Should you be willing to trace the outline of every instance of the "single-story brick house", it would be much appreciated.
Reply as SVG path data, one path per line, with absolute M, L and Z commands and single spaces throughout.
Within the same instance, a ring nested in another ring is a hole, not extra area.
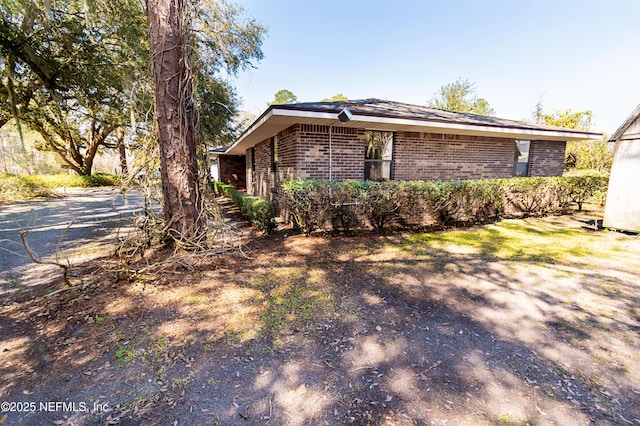
M 636 232 L 640 232 L 640 197 L 635 186 L 640 180 L 640 104 L 622 124 L 609 140 L 610 143 L 615 144 L 615 152 L 609 182 L 608 191 L 604 215 L 603 226 L 616 229 Z
M 426 107 L 376 99 L 303 103 L 270 106 L 221 156 L 246 156 L 246 193 L 273 199 L 281 183 L 294 178 L 310 178 L 335 180 L 358 179 L 430 180 L 485 178 L 505 178 L 513 176 L 554 176 L 562 174 L 566 141 L 600 138 L 600 134 L 471 114 L 434 109 Z

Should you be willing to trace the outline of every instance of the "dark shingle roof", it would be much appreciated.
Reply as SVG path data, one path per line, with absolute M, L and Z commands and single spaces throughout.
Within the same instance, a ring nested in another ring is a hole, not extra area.
M 480 136 L 507 137 L 524 139 L 539 138 L 546 140 L 571 140 L 594 139 L 602 134 L 559 127 L 535 124 L 475 114 L 436 109 L 423 106 L 378 99 L 363 99 L 328 102 L 312 102 L 277 105 L 272 105 L 245 130 L 231 147 L 227 150 L 226 154 L 243 154 L 246 149 L 292 125 L 301 123 L 331 126 L 338 122 L 338 114 L 347 106 L 352 114 L 352 122 L 340 124 L 346 126 L 357 126 L 373 130 L 398 131 L 418 131 L 439 132 Z
M 353 100 L 329 102 L 312 102 L 278 105 L 272 106 L 279 109 L 298 110 L 333 113 L 338 113 L 347 106 L 353 114 L 393 118 L 402 118 L 420 120 L 427 120 L 436 122 L 451 123 L 509 128 L 536 130 L 569 130 L 573 133 L 580 133 L 591 134 L 593 133 L 545 125 L 528 123 L 514 120 L 492 117 L 469 113 L 444 110 L 392 101 L 370 98 L 372 99 Z

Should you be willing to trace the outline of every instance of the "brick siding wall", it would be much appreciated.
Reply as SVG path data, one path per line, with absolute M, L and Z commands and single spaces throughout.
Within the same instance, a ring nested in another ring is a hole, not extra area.
M 277 134 L 277 148 L 278 153 L 277 170 L 277 179 L 276 186 L 280 186 L 284 182 L 298 177 L 298 172 L 297 163 L 298 159 L 296 149 L 300 125 L 294 125 Z
M 561 176 L 563 171 L 566 146 L 566 141 L 531 141 L 529 156 L 529 176 Z
M 257 144 L 251 149 L 247 150 L 246 154 L 247 162 L 247 193 L 253 195 L 257 195 L 268 199 L 272 199 L 272 188 L 274 188 L 274 176 L 271 164 L 271 144 L 269 138 Z M 252 158 L 252 151 L 255 155 L 255 158 Z M 255 172 L 252 170 L 255 164 Z
M 231 185 L 240 190 L 244 190 L 246 186 L 246 165 L 245 156 L 220 155 L 218 158 L 219 175 L 220 181 Z
M 396 132 L 394 142 L 393 180 L 435 180 L 491 178 L 507 178 L 513 175 L 516 157 L 515 139 L 411 132 Z M 271 199 L 277 199 L 278 188 L 283 181 L 298 177 L 302 178 L 329 179 L 329 126 L 296 124 L 277 134 L 278 160 L 276 165 L 277 175 L 273 172 L 271 158 L 271 141 L 269 137 L 255 146 L 255 175 L 252 171 L 251 149 L 247 150 L 247 177 L 246 181 L 248 193 Z M 332 176 L 333 180 L 364 179 L 365 138 L 365 130 L 335 126 L 332 130 Z M 530 151 L 530 176 L 546 176 L 561 175 L 564 159 L 565 142 L 532 141 Z
M 397 180 L 410 180 L 414 179 L 433 180 L 487 178 L 502 178 L 511 177 L 514 169 L 515 151 L 515 140 L 506 138 L 493 138 L 473 136 L 439 134 L 408 132 L 397 132 L 395 137 L 393 178 Z
M 336 180 L 355 179 L 364 179 L 364 162 L 365 148 L 364 129 L 359 129 L 340 127 L 333 127 L 331 133 L 332 169 L 332 179 Z M 329 126 L 308 125 L 304 124 L 300 126 L 296 148 L 297 168 L 298 176 L 304 178 L 329 179 Z

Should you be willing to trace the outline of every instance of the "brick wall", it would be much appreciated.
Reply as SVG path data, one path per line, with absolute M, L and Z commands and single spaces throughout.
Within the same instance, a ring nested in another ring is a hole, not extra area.
M 284 182 L 298 177 L 297 158 L 296 148 L 300 125 L 294 125 L 277 134 L 278 159 L 276 169 L 277 167 L 277 177 L 276 186 L 280 186 Z
M 507 178 L 513 175 L 515 163 L 516 148 L 514 139 L 410 132 L 396 132 L 394 142 L 393 180 L 410 180 L 414 179 L 433 180 L 488 178 Z M 271 139 L 266 139 L 255 146 L 255 175 L 252 171 L 251 149 L 247 151 L 246 163 L 247 175 L 246 181 L 248 193 L 271 199 L 277 199 L 278 188 L 282 182 L 297 177 L 304 178 L 329 179 L 329 126 L 296 124 L 277 134 L 278 158 L 275 175 L 272 168 Z M 365 130 L 335 126 L 332 130 L 332 176 L 333 180 L 364 179 Z M 561 175 L 564 158 L 565 142 L 532 141 L 530 151 L 530 176 Z
M 409 132 L 397 132 L 395 138 L 393 179 L 398 180 L 424 179 L 433 180 L 485 178 L 502 178 L 511 177 L 513 173 L 515 156 L 515 139 Z
M 220 181 L 231 185 L 240 190 L 244 190 L 246 186 L 246 165 L 245 156 L 237 155 L 220 155 L 218 158 L 219 175 Z
M 531 141 L 529 157 L 529 176 L 561 176 L 563 171 L 566 146 L 566 141 Z
M 341 127 L 333 127 L 331 132 L 332 168 L 332 179 L 336 180 L 355 179 L 364 179 L 364 162 L 365 148 L 364 129 L 357 129 Z M 329 179 L 329 126 L 308 125 L 304 124 L 300 126 L 296 147 L 297 169 L 298 176 L 304 178 Z
M 271 144 L 269 138 L 255 145 L 252 149 L 248 149 L 246 153 L 247 163 L 247 193 L 253 195 L 257 195 L 268 199 L 272 199 L 272 190 L 274 187 L 274 176 L 271 164 Z M 255 155 L 255 158 L 252 157 L 252 151 Z M 252 167 L 255 165 L 255 173 Z

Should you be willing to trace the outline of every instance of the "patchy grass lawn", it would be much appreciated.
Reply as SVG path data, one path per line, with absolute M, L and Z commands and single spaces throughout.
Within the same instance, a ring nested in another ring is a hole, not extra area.
M 251 240 L 245 252 L 191 262 L 191 268 L 177 262 L 147 274 L 122 274 L 117 263 L 87 264 L 81 272 L 89 286 L 38 299 L 17 291 L 9 295 L 1 311 L 0 392 L 2 401 L 68 401 L 106 408 L 110 411 L 7 413 L 6 424 L 47 424 L 59 419 L 77 424 L 235 424 L 487 424 L 510 425 L 541 424 L 640 424 L 640 239 L 636 236 L 590 229 L 587 214 L 543 219 L 511 220 L 476 228 L 429 234 L 365 234 L 353 237 L 312 237 L 278 235 Z

